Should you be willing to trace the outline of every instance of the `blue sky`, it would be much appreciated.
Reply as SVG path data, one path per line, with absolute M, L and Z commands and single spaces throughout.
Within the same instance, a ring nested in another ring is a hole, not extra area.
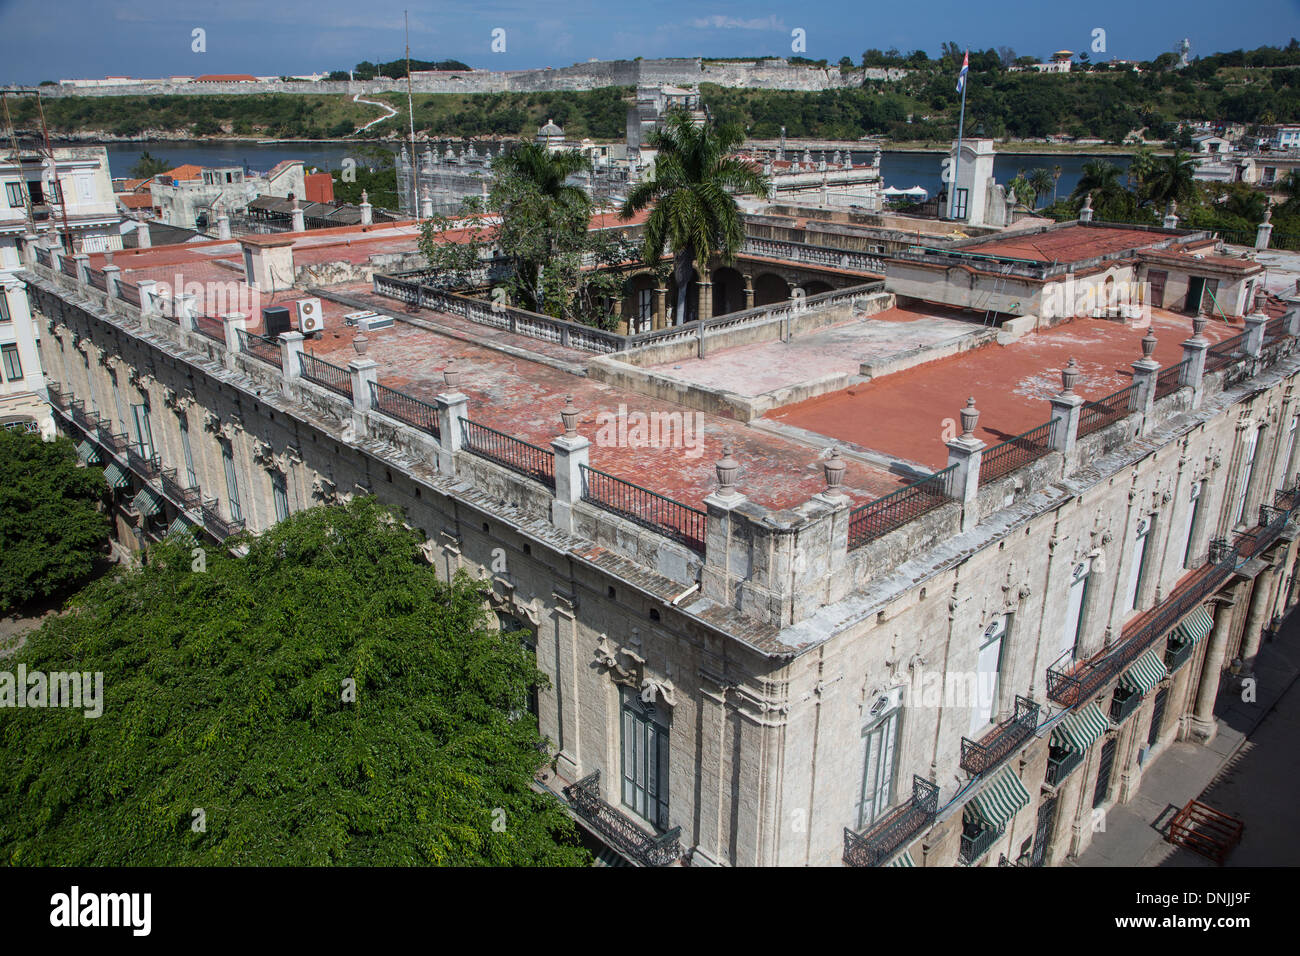
M 1058 5 L 1037 0 L 1006 0 L 994 4 L 957 0 L 927 0 L 913 4 L 828 0 L 816 4 L 663 0 L 651 4 L 586 0 L 475 0 L 471 3 L 414 4 L 409 0 L 219 0 L 207 11 L 203 4 L 171 0 L 0 0 L 0 82 L 30 82 L 73 77 L 189 75 L 223 72 L 286 74 L 348 67 L 361 60 L 392 60 L 403 53 L 403 8 L 411 9 L 412 56 L 424 59 L 455 58 L 481 69 L 519 69 L 565 65 L 589 59 L 677 56 L 790 55 L 792 30 L 805 30 L 809 58 L 859 57 L 866 47 L 928 50 L 933 56 L 945 39 L 976 48 L 1010 46 L 1022 55 L 1043 56 L 1057 49 L 1090 50 L 1095 27 L 1106 30 L 1106 57 L 1150 59 L 1187 36 L 1194 54 L 1285 43 L 1300 32 L 1300 0 L 1261 0 L 1250 5 L 1249 16 L 1227 16 L 1224 0 L 1127 0 Z M 193 29 L 206 30 L 206 53 L 191 51 Z M 506 52 L 491 52 L 492 30 L 505 29 Z

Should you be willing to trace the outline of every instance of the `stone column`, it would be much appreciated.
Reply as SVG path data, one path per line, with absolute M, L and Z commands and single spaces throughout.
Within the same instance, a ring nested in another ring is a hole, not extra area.
M 369 203 L 367 191 L 363 190 L 362 199 L 360 206 L 361 225 L 368 226 L 373 224 L 373 206 Z
M 150 227 L 148 221 L 142 219 L 137 221 L 137 226 L 136 230 L 137 236 L 137 247 L 142 249 L 151 247 L 151 242 Z
M 155 291 L 158 284 L 155 280 L 142 279 L 137 282 L 140 298 L 142 316 L 155 316 L 159 314 Z
M 1264 333 L 1268 318 L 1262 311 L 1256 311 L 1244 317 L 1245 329 L 1244 351 L 1253 358 L 1257 358 L 1261 356 L 1264 339 Z
M 1214 614 L 1214 624 L 1210 634 L 1197 687 L 1193 712 L 1190 723 L 1191 737 L 1201 743 L 1209 743 L 1218 732 L 1213 713 L 1219 687 L 1231 625 L 1233 601 L 1225 597 L 1216 599 Z
M 235 367 L 235 357 L 241 348 L 240 333 L 246 330 L 247 317 L 244 313 L 233 312 L 222 315 L 222 319 L 226 351 L 225 364 L 228 369 L 233 371 Z
M 752 274 L 746 274 L 743 276 L 744 282 L 744 308 L 747 310 L 754 308 L 754 300 L 755 296 L 753 284 L 753 278 Z
M 364 357 L 360 357 L 348 363 L 352 393 L 352 412 L 354 428 L 358 436 L 366 434 L 366 413 L 372 408 L 371 384 L 377 382 L 379 364 L 373 360 Z
M 1261 644 L 1263 630 L 1269 619 L 1268 612 L 1274 575 L 1273 566 L 1265 566 L 1254 579 L 1238 656 L 1240 663 L 1237 672 L 1239 679 L 1253 675 L 1253 666 Z
M 1081 407 L 1084 400 L 1073 391 L 1080 374 L 1076 360 L 1072 356 L 1062 372 L 1063 391 L 1050 399 L 1052 411 L 1051 417 L 1053 424 L 1050 435 L 1050 440 L 1054 449 L 1068 456 L 1072 453 L 1076 443 Z
M 1286 301 L 1287 305 L 1284 315 L 1286 333 L 1293 336 L 1300 336 L 1300 294 L 1287 297 Z
M 438 459 L 439 472 L 449 476 L 455 474 L 455 453 L 461 449 L 463 441 L 460 419 L 468 416 L 468 397 L 459 391 L 460 372 L 450 365 L 444 371 L 444 379 L 447 390 L 434 397 L 439 411 L 439 429 L 440 433 Z
M 85 284 L 89 284 L 89 279 L 87 271 L 89 264 L 89 255 L 83 252 L 74 254 L 73 258 L 76 264 L 76 273 L 78 282 Z
M 590 441 L 576 432 L 576 426 L 579 413 L 570 394 L 560 414 L 565 432 L 553 440 L 555 487 L 552 517 L 555 525 L 559 530 L 572 533 L 574 529 L 573 508 L 582 497 L 583 481 L 581 469 L 588 465 Z
M 425 219 L 433 218 L 433 201 L 427 185 L 421 190 L 420 205 L 420 218 Z
M 706 319 L 712 317 L 712 282 L 702 279 L 697 282 L 697 311 L 698 319 L 702 322 Z
M 301 376 L 301 365 L 299 356 L 302 354 L 304 337 L 301 332 L 295 331 L 280 333 L 279 340 L 281 355 L 282 391 L 286 398 L 291 398 L 291 385 Z
M 1207 322 L 1207 317 L 1198 314 L 1193 320 L 1194 335 L 1182 344 L 1185 365 L 1180 378 L 1180 385 L 1193 387 L 1192 408 L 1199 408 L 1202 399 L 1205 358 L 1209 343 L 1202 333 Z
M 655 288 L 654 295 L 653 330 L 659 330 L 665 328 L 665 320 L 667 287 L 660 286 Z
M 947 493 L 962 503 L 962 516 L 961 527 L 963 532 L 970 530 L 977 524 L 979 516 L 977 497 L 982 452 L 987 445 L 973 435 L 978 422 L 979 413 L 975 405 L 975 400 L 972 396 L 960 414 L 963 434 L 946 442 L 949 451 L 948 466 L 955 466 Z
M 705 565 L 701 573 L 702 594 L 725 607 L 734 607 L 736 600 L 732 580 L 733 563 L 730 550 L 734 539 L 739 552 L 747 549 L 747 542 L 733 534 L 732 522 L 744 520 L 742 516 L 735 514 L 749 500 L 737 490 L 736 481 L 739 464 L 732 456 L 732 449 L 729 442 L 724 445 L 722 458 L 715 465 L 718 482 L 718 489 L 703 500 L 707 511 L 705 542 Z M 748 563 L 746 554 L 737 554 L 734 565 L 742 567 Z
M 229 216 L 223 206 L 219 209 L 219 214 L 217 218 L 217 239 L 229 240 L 232 236 Z
M 119 285 L 121 280 L 119 267 L 110 263 L 105 265 L 103 270 L 105 277 L 105 282 L 107 294 L 110 298 L 120 298 Z
M 1255 245 L 1255 250 L 1266 250 L 1269 246 L 1271 234 L 1273 227 L 1271 223 L 1271 205 L 1265 211 L 1263 220 L 1258 227 Z
M 35 233 L 28 232 L 23 235 L 21 242 L 21 260 L 28 268 L 36 264 L 36 250 L 39 243 L 39 238 Z
M 291 215 L 292 217 L 292 232 L 302 232 L 306 231 L 304 214 L 299 200 L 295 197 Z
M 1078 221 L 1085 224 L 1093 222 L 1094 211 L 1091 204 L 1091 192 L 1086 194 L 1084 203 L 1079 212 Z
M 1142 414 L 1141 433 L 1147 434 L 1154 425 L 1153 411 L 1157 381 L 1160 365 L 1152 357 L 1157 340 L 1152 330 L 1148 330 L 1142 341 L 1143 358 L 1132 363 L 1134 385 L 1137 386 L 1130 408 Z

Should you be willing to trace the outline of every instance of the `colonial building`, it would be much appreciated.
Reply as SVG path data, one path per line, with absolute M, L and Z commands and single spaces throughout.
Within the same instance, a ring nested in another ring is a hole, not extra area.
M 400 509 L 442 576 L 462 570 L 489 582 L 502 627 L 526 629 L 547 678 L 534 707 L 552 759 L 539 777 L 613 859 L 645 865 L 972 865 L 1061 863 L 1085 849 L 1108 806 L 1131 799 L 1169 742 L 1212 737 L 1216 698 L 1250 673 L 1266 627 L 1294 601 L 1298 300 L 1260 299 L 1232 323 L 1152 308 L 1144 318 L 1077 315 L 1002 338 L 976 314 L 868 279 L 693 323 L 639 332 L 605 331 L 451 294 L 417 273 L 386 274 L 415 240 L 408 223 L 100 255 L 69 256 L 27 237 L 23 268 L 57 420 L 114 486 L 118 535 L 138 544 L 182 528 L 227 547 L 303 507 L 369 493 Z M 320 332 L 269 334 L 261 309 L 277 305 Z

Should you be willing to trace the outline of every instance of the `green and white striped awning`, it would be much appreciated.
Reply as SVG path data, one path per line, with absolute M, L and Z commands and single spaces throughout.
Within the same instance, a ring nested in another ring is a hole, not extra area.
M 161 510 L 161 506 L 156 496 L 148 487 L 141 489 L 134 498 L 132 503 L 133 507 L 139 514 L 149 516 L 157 515 Z
M 100 455 L 98 450 L 94 444 L 88 440 L 84 440 L 78 445 L 77 452 L 79 460 L 84 464 L 96 464 L 100 462 Z
M 1084 708 L 1066 715 L 1052 732 L 1051 739 L 1052 746 L 1082 754 L 1109 729 L 1109 721 L 1096 702 L 1090 702 Z
M 1138 658 L 1120 677 L 1119 684 L 1132 692 L 1143 695 L 1152 689 L 1166 677 L 1168 672 L 1161 656 L 1152 648 Z
M 1178 625 L 1171 636 L 1177 639 L 1181 643 L 1194 643 L 1202 639 L 1209 633 L 1213 626 L 1213 618 L 1207 609 L 1203 606 L 1199 606 Z
M 902 854 L 896 857 L 887 864 L 887 867 L 899 867 L 914 868 L 915 864 L 913 859 L 910 855 L 910 851 L 904 851 Z
M 1030 803 L 1030 794 L 1010 767 L 1003 767 L 971 801 L 968 807 L 988 829 L 1001 831 L 1016 814 Z
M 116 462 L 111 462 L 104 468 L 104 477 L 110 488 L 121 490 L 129 485 L 129 479 L 120 466 Z
M 178 515 L 167 528 L 165 536 L 169 536 L 189 531 L 191 527 L 190 523 L 182 516 Z

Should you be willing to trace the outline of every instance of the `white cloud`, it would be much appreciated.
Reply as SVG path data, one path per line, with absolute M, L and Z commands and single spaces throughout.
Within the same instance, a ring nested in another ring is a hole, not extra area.
M 745 19 L 715 14 L 707 17 L 697 18 L 689 21 L 691 26 L 700 29 L 776 30 L 785 30 L 784 23 L 773 14 L 765 18 Z

